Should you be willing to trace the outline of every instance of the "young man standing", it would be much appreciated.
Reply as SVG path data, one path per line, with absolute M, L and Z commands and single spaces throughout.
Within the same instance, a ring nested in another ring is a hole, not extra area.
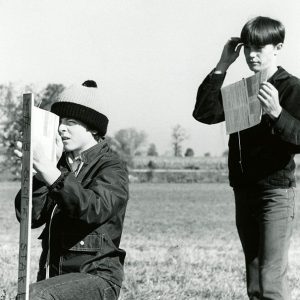
M 33 152 L 33 166 L 37 173 L 33 179 L 33 194 L 32 227 L 35 228 L 46 225 L 40 237 L 43 249 L 40 259 L 38 278 L 38 282 L 30 285 L 30 300 L 50 299 L 79 300 L 114 299 L 118 298 L 123 278 L 123 267 L 125 255 L 125 251 L 119 248 L 128 196 L 128 174 L 122 162 L 113 154 L 104 138 L 107 129 L 108 119 L 102 112 L 101 107 L 102 100 L 95 82 L 87 81 L 82 85 L 74 85 L 62 92 L 57 102 L 52 105 L 51 110 L 60 117 L 58 146 L 60 159 L 56 167 L 45 157 L 42 145 L 35 145 Z M 17 217 L 20 218 L 20 192 L 16 198 L 16 207 Z
M 260 87 L 258 98 L 262 106 L 263 113 L 261 123 L 251 128 L 230 135 L 228 164 L 230 185 L 233 187 L 236 205 L 236 223 L 245 256 L 247 281 L 247 292 L 250 299 L 289 300 L 290 296 L 287 280 L 288 254 L 294 216 L 294 193 L 295 181 L 294 172 L 295 168 L 294 154 L 300 151 L 300 80 L 290 74 L 281 67 L 277 67 L 277 56 L 280 52 L 284 43 L 285 31 L 284 27 L 279 21 L 265 17 L 256 17 L 246 23 L 241 32 L 241 37 L 230 39 L 225 45 L 220 60 L 215 68 L 205 79 L 199 87 L 193 117 L 200 122 L 208 124 L 213 124 L 224 121 L 224 112 L 222 103 L 221 88 L 227 71 L 231 64 L 237 59 L 242 45 L 248 67 L 255 73 L 266 68 L 268 76 L 267 82 L 263 82 Z

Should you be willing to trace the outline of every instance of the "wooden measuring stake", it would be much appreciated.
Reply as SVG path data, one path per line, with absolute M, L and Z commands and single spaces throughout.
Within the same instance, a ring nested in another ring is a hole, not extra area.
M 21 213 L 20 228 L 19 251 L 18 285 L 18 293 L 16 299 L 19 300 L 29 300 L 30 263 L 31 233 L 31 221 L 32 199 L 32 151 L 31 146 L 32 126 L 31 128 L 32 120 L 32 111 L 34 104 L 34 99 L 33 94 L 29 93 L 30 94 L 23 94 L 23 138 L 22 151 L 23 155 L 22 160 L 21 187 Z

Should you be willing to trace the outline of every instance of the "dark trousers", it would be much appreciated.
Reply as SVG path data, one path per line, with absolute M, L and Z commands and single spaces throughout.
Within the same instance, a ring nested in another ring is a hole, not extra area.
M 31 284 L 30 287 L 29 299 L 32 300 L 84 300 L 117 300 L 120 291 L 120 287 L 97 276 L 84 273 L 70 273 L 57 276 Z
M 292 232 L 292 228 L 294 216 L 294 202 L 295 194 L 293 188 L 285 189 L 257 190 L 249 188 L 234 189 L 236 206 L 236 223 L 238 232 L 242 245 L 245 256 L 247 285 L 247 292 L 250 299 L 254 300 L 258 299 L 271 300 L 290 300 L 290 294 L 287 280 L 288 252 Z

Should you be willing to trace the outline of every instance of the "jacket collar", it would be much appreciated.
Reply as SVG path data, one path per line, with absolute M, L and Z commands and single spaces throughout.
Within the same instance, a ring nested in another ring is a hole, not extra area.
M 276 72 L 270 77 L 268 81 L 273 84 L 274 83 L 277 81 L 283 80 L 291 77 L 292 75 L 288 73 L 285 69 L 280 66 L 278 66 L 278 68 Z
M 80 158 L 81 162 L 85 163 L 83 164 L 88 164 L 101 156 L 108 152 L 110 148 L 105 140 L 100 140 L 97 144 L 86 150 L 81 153 Z M 70 164 L 67 163 L 67 153 L 64 153 L 60 161 L 65 167 Z
M 88 164 L 89 163 L 100 156 L 109 151 L 109 148 L 107 142 L 104 140 L 100 140 L 97 144 L 86 150 L 81 153 L 81 159 L 84 163 Z

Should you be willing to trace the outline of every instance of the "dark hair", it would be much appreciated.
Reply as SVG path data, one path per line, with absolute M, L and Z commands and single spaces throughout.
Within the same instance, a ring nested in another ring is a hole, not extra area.
M 101 136 L 98 132 L 94 134 L 92 134 L 94 139 L 98 142 L 101 142 L 99 141 L 105 138 L 102 134 Z
M 244 26 L 241 32 L 241 42 L 246 45 L 263 46 L 270 44 L 276 45 L 284 42 L 285 34 L 285 28 L 281 22 L 267 17 L 258 16 L 258 17 L 252 19 L 247 22 Z

